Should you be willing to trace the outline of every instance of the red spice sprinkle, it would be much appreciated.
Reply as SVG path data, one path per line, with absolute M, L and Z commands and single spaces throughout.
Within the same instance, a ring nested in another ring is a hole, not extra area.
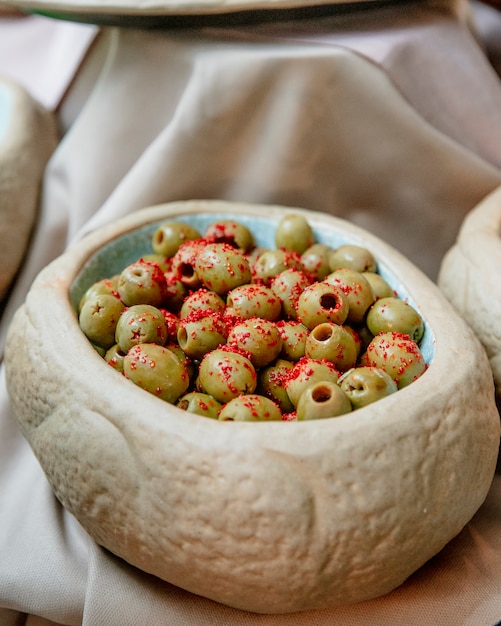
M 109 291 L 109 295 L 110 295 L 120 300 L 121 298 L 119 293 L 118 290 L 117 290 L 113 288 L 113 282 L 109 279 L 104 279 L 101 281 L 104 286 L 106 286 Z
M 168 339 L 175 340 L 180 321 L 178 317 L 173 313 L 166 309 L 162 308 L 158 310 L 160 310 L 163 316 L 166 323 L 167 329 L 167 333 Z
M 225 352 L 235 353 L 240 355 L 246 358 L 250 361 L 250 353 L 242 348 L 237 346 L 232 343 L 228 343 L 224 345 L 223 345 L 218 348 L 218 350 Z
M 210 319 L 213 323 L 213 327 L 217 332 L 225 337 L 229 334 L 229 330 L 227 322 L 223 313 L 215 311 L 211 309 L 197 309 L 192 311 L 185 317 L 179 321 L 179 327 L 185 328 L 190 324 L 199 322 Z M 206 327 L 202 327 L 202 331 L 206 329 Z
M 200 251 L 207 245 L 207 241 L 202 238 L 200 239 L 190 240 L 181 244 L 178 250 L 172 259 L 172 270 L 176 277 L 181 278 L 186 275 L 189 266 L 194 270 L 197 257 Z
M 339 279 L 339 278 L 336 277 L 328 281 L 330 284 L 335 283 L 335 286 L 339 287 L 346 295 L 349 295 L 354 289 L 353 287 Z
M 226 327 L 226 336 L 231 332 L 232 328 L 243 321 L 245 319 L 228 311 L 224 311 L 222 314 L 222 319 Z
M 282 379 L 285 385 L 286 384 L 302 376 L 306 377 L 311 376 L 314 372 L 312 365 L 316 363 L 321 363 L 325 365 L 334 373 L 338 373 L 333 363 L 325 359 L 312 359 L 307 357 L 303 357 L 295 363 L 293 368 L 285 370 Z
M 284 260 L 288 268 L 295 268 L 299 269 L 303 267 L 300 254 L 294 251 L 283 249 L 284 255 Z
M 215 223 L 210 226 L 205 233 L 205 237 L 208 242 L 215 243 L 225 243 L 234 248 L 238 248 L 235 240 L 235 236 L 234 232 L 236 223 L 233 222 L 229 223 Z
M 290 371 L 293 368 L 285 368 L 281 369 L 273 369 L 269 371 L 268 376 L 269 382 L 278 387 L 283 387 L 286 380 L 286 373 Z

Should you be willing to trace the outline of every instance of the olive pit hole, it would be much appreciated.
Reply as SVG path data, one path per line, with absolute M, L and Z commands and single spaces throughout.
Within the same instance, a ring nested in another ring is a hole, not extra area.
M 234 237 L 228 236 L 220 236 L 222 237 L 217 237 L 214 239 L 215 243 L 219 243 L 228 245 L 232 247 L 233 248 L 238 249 L 238 246 L 236 242 Z
M 185 328 L 181 327 L 178 332 L 177 334 L 177 338 L 179 346 L 183 349 L 186 347 L 188 338 L 187 332 Z
M 318 403 L 322 403 L 326 402 L 330 400 L 332 395 L 330 390 L 328 386 L 324 385 L 317 385 L 312 391 L 312 398 L 314 402 Z
M 312 329 L 311 333 L 314 339 L 321 342 L 329 340 L 332 336 L 332 328 L 328 325 L 321 324 Z
M 332 294 L 323 294 L 320 299 L 320 303 L 319 301 L 320 306 L 324 309 L 335 309 L 339 307 L 339 303 L 337 298 Z
M 194 269 L 192 265 L 188 263 L 181 263 L 179 267 L 179 272 L 181 276 L 187 279 L 193 278 L 194 274 Z

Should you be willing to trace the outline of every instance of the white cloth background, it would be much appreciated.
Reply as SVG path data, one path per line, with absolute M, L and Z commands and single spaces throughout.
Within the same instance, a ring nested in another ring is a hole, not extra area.
M 174 29 L 103 28 L 88 55 L 84 54 L 97 31 L 80 26 L 84 42 L 61 74 L 59 53 L 53 69 L 60 80 L 44 92 L 61 124 L 62 139 L 46 170 L 38 227 L 24 267 L 5 311 L 0 332 L 3 340 L 11 316 L 39 270 L 85 232 L 144 206 L 165 201 L 206 197 L 292 205 L 330 212 L 354 221 L 396 246 L 433 278 L 467 211 L 501 182 L 501 85 L 481 46 L 467 25 L 446 9 L 420 2 L 361 10 L 315 19 L 247 26 Z M 59 624 L 93 626 L 197 626 L 235 624 L 246 626 L 312 626 L 374 624 L 492 625 L 501 618 L 501 481 L 496 477 L 486 503 L 460 535 L 396 591 L 382 598 L 350 607 L 285 616 L 265 616 L 243 613 L 198 597 L 139 572 L 95 545 L 55 500 L 35 459 L 14 425 L 2 376 L 0 397 L 0 624 Z M 0 37 L 0 59 L 6 41 Z M 46 28 L 44 18 L 33 18 Z

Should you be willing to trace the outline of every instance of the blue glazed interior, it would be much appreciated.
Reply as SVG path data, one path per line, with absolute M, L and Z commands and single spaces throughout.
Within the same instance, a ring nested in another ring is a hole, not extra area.
M 85 264 L 73 283 L 70 292 L 71 305 L 76 309 L 83 294 L 94 282 L 118 274 L 128 265 L 134 262 L 144 255 L 152 253 L 151 240 L 153 233 L 164 220 L 160 220 L 123 235 L 111 241 L 94 254 Z M 258 246 L 274 248 L 274 232 L 278 219 L 239 214 L 235 215 L 212 213 L 190 215 L 189 220 L 181 218 L 169 217 L 169 220 L 186 221 L 203 233 L 209 224 L 222 219 L 235 219 L 249 227 Z M 419 308 L 402 285 L 383 264 L 378 263 L 378 272 L 390 285 L 400 298 L 405 299 L 412 305 Z M 350 241 L 345 237 L 327 225 L 321 230 L 315 230 L 316 241 L 335 247 Z M 433 360 L 435 340 L 433 332 L 425 320 L 425 333 L 420 346 L 425 359 L 428 364 Z

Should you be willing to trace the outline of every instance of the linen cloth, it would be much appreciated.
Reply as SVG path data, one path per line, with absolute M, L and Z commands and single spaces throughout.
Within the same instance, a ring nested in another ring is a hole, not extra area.
M 0 75 L 13 79 L 26 90 L 36 101 L 49 110 L 56 110 L 67 91 L 75 74 L 98 32 L 98 28 L 93 25 L 58 21 L 36 16 L 27 17 L 13 13 L 2 18 L 2 12 L 0 12 Z
M 70 65 L 77 75 L 51 104 L 61 123 L 61 141 L 46 169 L 37 230 L 0 325 L 2 346 L 9 322 L 39 270 L 85 233 L 144 206 L 172 200 L 211 198 L 298 206 L 332 213 L 356 222 L 396 246 L 433 279 L 443 254 L 452 243 L 465 213 L 501 182 L 501 86 L 472 27 L 458 16 L 457 7 L 416 2 L 338 13 L 326 17 L 262 24 L 176 29 L 102 28 L 89 54 Z M 494 625 L 501 617 L 501 477 L 496 475 L 487 500 L 463 532 L 399 588 L 384 597 L 348 607 L 283 616 L 256 615 L 232 609 L 194 595 L 142 573 L 96 545 L 56 501 L 35 458 L 17 430 L 8 401 L 2 365 L 0 378 L 0 625 L 55 624 L 94 626 L 219 626 L 233 623 L 244 626 L 411 625 Z

